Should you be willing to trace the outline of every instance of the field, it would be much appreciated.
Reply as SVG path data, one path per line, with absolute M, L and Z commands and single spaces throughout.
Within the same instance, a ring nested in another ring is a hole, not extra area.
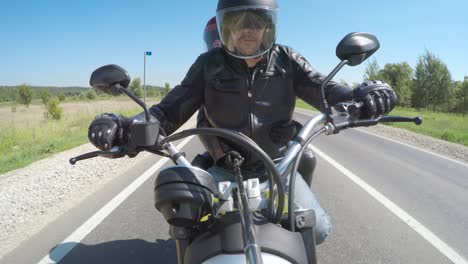
M 63 109 L 63 115 L 62 120 L 58 121 L 48 120 L 43 117 L 46 110 L 43 104 L 36 103 L 31 105 L 27 108 L 22 105 L 17 105 L 15 111 L 13 111 L 11 105 L 4 105 L 0 106 L 0 174 L 14 169 L 22 167 L 36 160 L 42 159 L 53 154 L 79 145 L 87 142 L 87 129 L 94 116 L 100 113 L 109 112 L 120 113 L 126 115 L 133 115 L 142 111 L 133 101 L 124 97 L 99 101 L 83 101 L 65 102 L 60 105 Z M 148 102 L 150 105 L 158 101 L 151 98 Z

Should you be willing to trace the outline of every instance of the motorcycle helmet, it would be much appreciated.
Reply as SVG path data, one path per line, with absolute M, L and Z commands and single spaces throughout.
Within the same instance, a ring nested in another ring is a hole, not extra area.
M 277 13 L 278 7 L 276 0 L 240 0 L 236 1 L 228 0 L 219 0 L 216 13 L 218 29 L 223 47 L 228 53 L 235 57 L 243 59 L 249 59 L 258 57 L 268 52 L 275 42 L 276 38 Z
M 211 50 L 213 48 L 217 48 L 222 47 L 222 46 L 219 35 L 216 22 L 216 16 L 213 16 L 207 23 L 204 30 L 204 40 L 206 44 L 207 50 Z

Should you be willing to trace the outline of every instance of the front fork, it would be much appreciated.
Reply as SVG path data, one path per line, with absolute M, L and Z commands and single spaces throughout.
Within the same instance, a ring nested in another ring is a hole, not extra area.
M 183 264 L 184 262 L 184 258 L 186 249 L 188 245 L 190 231 L 186 229 L 188 228 L 181 227 L 177 227 L 170 225 L 170 230 L 169 232 L 171 237 L 175 240 L 176 244 L 177 263 L 179 264 Z
M 188 240 L 177 239 L 176 241 L 175 239 L 176 244 L 177 262 L 178 264 L 182 264 L 184 263 L 184 259 L 185 251 L 187 247 L 188 243 Z

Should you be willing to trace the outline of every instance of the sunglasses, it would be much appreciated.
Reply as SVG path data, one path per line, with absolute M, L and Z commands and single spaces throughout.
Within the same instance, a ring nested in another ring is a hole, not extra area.
M 257 14 L 253 12 L 245 11 L 240 12 L 236 12 L 231 14 L 227 14 L 225 19 L 226 25 L 230 25 L 229 27 L 234 30 L 249 29 L 254 29 L 258 30 L 266 28 L 268 24 L 267 19 L 263 16 Z

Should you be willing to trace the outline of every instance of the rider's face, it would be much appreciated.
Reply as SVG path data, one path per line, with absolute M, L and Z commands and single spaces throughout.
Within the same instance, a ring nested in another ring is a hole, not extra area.
M 262 43 L 265 30 L 265 25 L 257 20 L 253 15 L 245 14 L 242 18 L 237 21 L 236 26 L 231 33 L 231 37 L 233 41 L 234 46 L 238 51 L 244 55 L 248 56 L 256 53 L 259 49 Z

